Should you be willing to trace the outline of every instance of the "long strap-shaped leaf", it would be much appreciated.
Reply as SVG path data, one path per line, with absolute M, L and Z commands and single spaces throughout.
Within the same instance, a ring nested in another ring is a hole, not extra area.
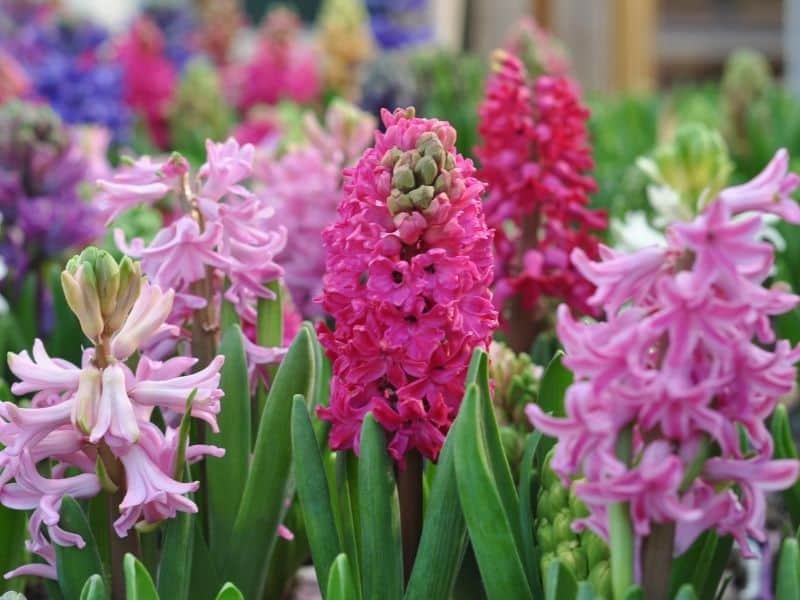
M 332 486 L 335 491 L 335 515 L 339 537 L 344 552 L 347 556 L 348 563 L 360 595 L 361 584 L 360 555 L 360 536 L 357 489 L 358 475 L 358 460 L 352 450 L 340 450 L 335 457 L 335 485 Z
M 126 600 L 160 600 L 151 577 L 144 565 L 135 558 L 134 554 L 126 554 L 123 562 L 125 577 Z
M 325 596 L 326 600 L 352 600 L 358 597 L 358 592 L 353 573 L 347 555 L 343 553 L 338 555 L 329 570 L 330 575 L 327 583 Z
M 489 598 L 501 598 L 505 600 L 528 599 L 532 596 L 506 511 L 492 473 L 484 436 L 481 430 L 480 421 L 479 388 L 472 383 L 467 389 L 465 398 L 454 426 L 455 446 L 455 464 L 459 497 L 482 578 Z M 516 512 L 513 518 L 518 519 Z
M 340 551 L 340 544 L 331 503 L 331 497 L 320 451 L 306 406 L 304 398 L 298 394 L 294 399 L 292 414 L 292 448 L 297 490 L 306 530 L 320 588 L 324 590 L 328 580 L 328 570 Z
M 546 579 L 545 590 L 545 600 L 560 600 L 570 598 L 575 598 L 578 594 L 578 585 L 573 574 L 558 560 L 554 560 L 549 565 Z
M 221 565 L 229 553 L 229 544 L 239 506 L 239 500 L 247 477 L 250 452 L 251 411 L 250 392 L 246 355 L 243 344 L 243 334 L 238 324 L 233 324 L 224 331 L 219 351 L 226 358 L 221 373 L 221 387 L 225 394 L 221 401 L 221 411 L 218 417 L 219 433 L 209 435 L 209 442 L 225 449 L 225 457 L 210 459 L 205 464 L 208 486 L 208 502 L 209 544 L 217 561 Z
M 492 403 L 488 372 L 488 355 L 482 350 L 477 348 L 476 352 L 479 356 L 479 362 L 476 380 L 480 394 L 479 401 L 479 429 L 482 431 L 491 472 L 495 481 L 517 549 L 518 554 L 522 554 L 524 546 L 519 520 L 519 500 L 515 487 L 509 464 L 504 451 Z
M 0 572 L 4 573 L 20 566 L 25 560 L 26 553 L 24 543 L 26 535 L 26 516 L 24 512 L 10 509 L 0 505 Z M 24 578 L 16 578 L 0 585 L 0 592 L 5 585 L 5 591 L 22 591 L 24 587 Z
M 307 394 L 313 382 L 313 355 L 308 331 L 304 326 L 294 340 L 275 377 L 261 419 L 246 484 L 233 530 L 233 537 L 238 547 L 247 550 L 229 555 L 224 577 L 236 584 L 246 598 L 260 598 L 263 593 L 268 561 L 275 544 L 278 527 L 286 510 L 286 501 L 290 494 L 291 446 L 290 432 L 292 400 L 295 394 Z M 227 489 L 228 498 L 239 492 L 235 489 Z
M 107 596 L 106 588 L 103 579 L 98 573 L 90 577 L 85 583 L 81 591 L 80 600 L 106 600 Z
M 422 535 L 414 566 L 405 594 L 405 600 L 427 600 L 433 598 L 447 598 L 451 596 L 467 544 L 467 528 L 459 502 L 455 469 L 454 440 L 451 434 L 446 440 L 441 452 L 427 503 Z
M 358 471 L 358 500 L 361 530 L 361 570 L 364 599 L 396 600 L 402 598 L 403 588 L 403 571 L 398 492 L 395 483 L 392 463 L 387 451 L 385 434 L 369 412 L 362 425 Z
M 800 600 L 800 552 L 797 539 L 791 538 L 786 538 L 783 542 L 779 556 L 776 580 L 776 598 L 780 600 Z
M 542 438 L 542 433 L 537 431 L 530 434 L 526 441 L 522 460 L 520 465 L 519 500 L 520 511 L 519 520 L 523 544 L 522 557 L 530 587 L 535 597 L 541 596 L 543 593 L 539 568 L 539 551 L 534 542 L 533 528 L 534 524 L 533 519 L 534 477 L 534 460 Z
M 58 580 L 59 584 L 65 600 L 75 600 L 79 598 L 85 583 L 90 577 L 96 574 L 106 577 L 96 543 L 86 516 L 78 502 L 70 497 L 64 497 L 61 504 L 60 517 L 60 527 L 67 531 L 80 535 L 86 544 L 81 550 L 75 546 L 65 547 L 54 543 Z

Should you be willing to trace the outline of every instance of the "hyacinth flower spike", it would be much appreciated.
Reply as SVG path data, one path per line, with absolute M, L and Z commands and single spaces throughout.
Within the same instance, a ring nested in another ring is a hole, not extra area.
M 475 178 L 473 164 L 455 151 L 456 132 L 447 122 L 416 117 L 413 109 L 382 112 L 386 133 L 376 133 L 374 145 L 366 150 L 354 168 L 345 170 L 344 198 L 338 208 L 339 218 L 322 232 L 327 261 L 321 305 L 335 319 L 336 328 L 319 325 L 320 340 L 334 366 L 330 405 L 318 409 L 319 416 L 332 424 L 329 440 L 334 450 L 359 449 L 359 433 L 365 416 L 369 411 L 388 434 L 388 451 L 398 464 L 398 485 L 406 534 L 420 512 L 422 456 L 435 461 L 461 402 L 469 359 L 474 348 L 487 348 L 498 319 L 489 287 L 492 278 L 491 233 L 484 220 L 481 199 L 483 184 Z M 414 541 L 404 547 L 406 569 L 410 569 L 416 549 Z
M 576 321 L 566 305 L 559 308 L 557 329 L 566 351 L 565 363 L 576 375 L 566 394 L 566 418 L 554 418 L 532 403 L 526 411 L 535 427 L 559 440 L 551 465 L 565 484 L 574 481 L 573 490 L 589 509 L 589 516 L 572 524 L 576 529 L 589 528 L 610 541 L 615 598 L 637 577 L 650 598 L 664 598 L 669 586 L 669 564 L 673 556 L 683 553 L 706 529 L 735 538 L 744 557 L 754 556 L 750 540 L 765 540 L 765 492 L 788 488 L 797 480 L 800 466 L 796 460 L 773 459 L 773 440 L 764 424 L 780 399 L 794 389 L 800 349 L 776 338 L 770 319 L 797 307 L 800 299 L 779 286 L 762 287 L 774 264 L 774 248 L 759 239 L 762 213 L 775 213 L 800 225 L 800 212 L 789 195 L 798 187 L 798 176 L 788 172 L 786 152 L 781 150 L 767 168 L 751 183 L 722 190 L 694 220 L 667 228 L 667 248 L 647 248 L 626 256 L 603 248 L 600 261 L 593 261 L 576 248 L 572 260 L 596 289 L 588 301 L 605 312 L 606 322 Z M 636 560 L 626 560 L 636 548 Z
M 111 535 L 113 597 L 125 597 L 121 558 L 126 551 L 138 554 L 137 528 L 150 527 L 181 512 L 197 512 L 197 505 L 186 495 L 197 489 L 197 482 L 183 482 L 175 475 L 183 470 L 176 458 L 181 455 L 194 462 L 206 455 L 221 457 L 225 450 L 207 445 L 178 448 L 178 443 L 187 444 L 173 428 L 159 429 L 149 420 L 157 407 L 168 424 L 186 412 L 215 426 L 222 395 L 219 385 L 223 356 L 215 357 L 207 366 L 189 375 L 183 375 L 196 361 L 178 356 L 159 363 L 142 356 L 135 372 L 125 362 L 157 336 L 175 334 L 175 327 L 165 323 L 175 300 L 174 290 L 163 290 L 143 277 L 140 265 L 127 257 L 118 262 L 107 252 L 90 247 L 71 259 L 61 276 L 66 299 L 93 347 L 85 349 L 81 366 L 48 355 L 41 341 L 36 340 L 32 352 L 8 353 L 9 370 L 19 379 L 11 388 L 15 395 L 31 395 L 30 407 L 22 407 L 10 402 L 0 403 L 0 502 L 8 507 L 31 511 L 28 548 L 44 560 L 46 564 L 24 565 L 6 576 L 29 575 L 56 577 L 55 556 L 51 543 L 82 547 L 85 542 L 77 535 L 59 528 L 59 508 L 65 496 L 81 499 L 107 493 L 115 534 Z

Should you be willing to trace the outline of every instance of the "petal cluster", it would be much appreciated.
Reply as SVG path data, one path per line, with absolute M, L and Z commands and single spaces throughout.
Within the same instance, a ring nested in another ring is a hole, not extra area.
M 332 423 L 330 439 L 334 449 L 357 448 L 359 427 L 368 410 L 390 434 L 389 452 L 401 463 L 406 452 L 415 449 L 435 461 L 463 394 L 463 383 L 472 349 L 487 346 L 498 319 L 488 291 L 492 276 L 491 233 L 485 224 L 480 198 L 484 185 L 474 177 L 474 167 L 455 150 L 456 132 L 446 121 L 415 118 L 412 109 L 392 112 L 384 111 L 385 133 L 376 133 L 375 145 L 367 150 L 354 168 L 345 170 L 345 197 L 339 207 L 339 219 L 322 233 L 327 256 L 322 305 L 335 321 L 334 329 L 320 324 L 320 339 L 333 363 L 333 385 L 330 406 L 319 410 L 320 417 Z
M 789 487 L 798 477 L 798 461 L 772 460 L 773 441 L 764 424 L 780 398 L 793 390 L 800 350 L 775 336 L 769 320 L 796 307 L 800 299 L 780 286 L 762 287 L 775 261 L 773 247 L 759 239 L 761 213 L 774 212 L 800 224 L 794 201 L 787 196 L 798 186 L 797 176 L 787 171 L 784 151 L 750 184 L 723 190 L 694 221 L 669 226 L 666 248 L 650 247 L 625 256 L 601 247 L 601 260 L 593 261 L 580 249 L 573 250 L 572 261 L 596 289 L 588 301 L 606 314 L 606 322 L 577 321 L 565 305 L 560 306 L 557 330 L 567 352 L 565 362 L 577 377 L 566 393 L 566 418 L 553 418 L 531 404 L 527 413 L 536 427 L 560 440 L 551 466 L 564 480 L 577 479 L 574 489 L 592 513 L 580 523 L 607 536 L 607 506 L 613 502 L 628 502 L 636 536 L 644 538 L 656 523 L 676 523 L 675 553 L 682 552 L 707 528 L 736 538 L 744 554 L 750 552 L 747 538 L 765 539 L 765 492 Z M 632 456 L 617 455 L 618 442 L 624 435 L 632 439 Z
M 51 543 L 83 547 L 81 536 L 59 528 L 59 511 L 63 497 L 90 498 L 99 493 L 105 482 L 97 475 L 115 464 L 122 474 L 112 483 L 124 490 L 113 529 L 123 538 L 138 522 L 153 523 L 175 516 L 177 511 L 196 512 L 198 507 L 185 495 L 197 488 L 197 482 L 181 482 L 176 478 L 179 435 L 169 425 L 164 432 L 149 421 L 156 407 L 167 423 L 177 424 L 185 411 L 215 427 L 223 392 L 218 388 L 223 357 L 219 355 L 204 369 L 185 375 L 197 360 L 178 356 L 160 363 L 141 356 L 134 372 L 124 362 L 162 328 L 173 301 L 173 291 L 164 292 L 158 287 L 143 282 L 140 295 L 119 329 L 95 348 L 85 351 L 81 367 L 48 355 L 41 341 L 35 341 L 32 352 L 8 353 L 8 367 L 19 380 L 10 388 L 16 396 L 30 396 L 30 404 L 24 407 L 9 401 L 0 404 L 0 503 L 14 509 L 33 511 L 29 523 L 29 550 L 42 557 L 44 564 L 22 566 L 6 576 L 33 574 L 55 577 L 55 557 Z M 196 460 L 205 455 L 221 456 L 225 451 L 212 446 L 191 446 L 186 449 L 187 460 Z
M 531 74 L 516 54 L 500 50 L 494 56 L 494 72 L 490 75 L 480 113 L 479 131 L 483 143 L 475 150 L 481 164 L 480 175 L 487 183 L 486 222 L 495 229 L 495 303 L 502 308 L 510 298 L 519 298 L 525 308 L 533 308 L 543 296 L 559 299 L 581 312 L 593 313 L 586 301 L 593 291 L 592 286 L 569 259 L 573 248 L 582 248 L 589 256 L 596 257 L 598 243 L 594 232 L 607 226 L 605 215 L 587 208 L 590 193 L 596 189 L 594 180 L 587 173 L 593 166 L 587 131 L 588 110 L 581 104 L 575 84 L 565 75 Z
M 131 167 L 117 171 L 112 179 L 99 181 L 103 194 L 100 200 L 110 218 L 140 203 L 153 203 L 168 196 L 176 199 L 183 210 L 147 244 L 137 237 L 128 243 L 119 229 L 115 232 L 118 245 L 126 254 L 140 259 L 143 273 L 161 288 L 175 290 L 175 302 L 167 321 L 188 336 L 186 325 L 197 311 L 204 311 L 204 327 L 217 328 L 222 297 L 231 302 L 243 320 L 245 332 L 254 336 L 258 298 L 272 299 L 276 296 L 265 284 L 280 279 L 284 271 L 273 259 L 286 245 L 286 230 L 273 224 L 274 208 L 244 186 L 253 173 L 254 148 L 249 143 L 241 146 L 232 138 L 223 143 L 206 142 L 207 160 L 191 179 L 187 162 L 177 154 L 162 162 L 140 157 Z M 155 343 L 153 356 L 161 356 L 174 347 L 175 339 L 166 335 Z M 249 354 L 254 363 L 265 361 L 265 352 L 253 352 Z M 267 355 L 277 361 L 283 351 L 276 349 Z

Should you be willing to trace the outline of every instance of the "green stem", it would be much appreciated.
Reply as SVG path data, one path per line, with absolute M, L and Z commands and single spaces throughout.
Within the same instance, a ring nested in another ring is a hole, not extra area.
M 675 532 L 675 525 L 673 521 L 668 523 L 654 524 L 650 533 L 644 541 L 642 552 L 642 585 L 645 592 L 645 597 L 649 600 L 669 600 L 670 577 L 673 559 L 673 552 Z
M 421 455 L 416 449 L 407 453 L 405 458 L 406 462 L 405 469 L 397 469 L 397 483 L 400 506 L 401 520 L 401 530 L 404 564 L 404 575 L 406 584 L 410 577 L 414 564 L 421 536 L 423 521 L 423 486 L 422 482 L 423 470 L 423 460 Z
M 620 600 L 625 597 L 626 592 L 634 583 L 634 535 L 630 516 L 629 505 L 626 501 L 609 505 L 610 560 L 613 595 L 615 600 Z

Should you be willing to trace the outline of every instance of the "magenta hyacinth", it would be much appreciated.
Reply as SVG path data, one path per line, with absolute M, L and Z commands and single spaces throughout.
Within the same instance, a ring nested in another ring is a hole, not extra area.
M 80 499 L 93 497 L 112 484 L 123 491 L 113 526 L 118 537 L 125 537 L 137 523 L 151 524 L 175 516 L 177 511 L 197 512 L 197 505 L 185 495 L 197 489 L 197 482 L 183 482 L 176 478 L 179 434 L 172 426 L 163 431 L 149 421 L 156 407 L 168 422 L 176 422 L 187 409 L 187 400 L 193 395 L 190 413 L 216 429 L 222 391 L 218 388 L 223 357 L 217 356 L 203 369 L 186 375 L 197 359 L 178 356 L 161 362 L 141 356 L 134 370 L 126 362 L 152 339 L 173 328 L 164 323 L 175 299 L 172 293 L 142 279 L 138 265 L 125 258 L 118 266 L 109 255 L 91 247 L 71 261 L 61 278 L 67 299 L 94 347 L 84 351 L 81 366 L 48 355 L 41 340 L 35 341 L 31 355 L 26 351 L 8 354 L 8 367 L 19 380 L 10 387 L 17 396 L 30 396 L 29 408 L 8 401 L 0 404 L 0 503 L 13 509 L 30 510 L 28 549 L 42 558 L 45 563 L 22 566 L 7 574 L 56 577 L 54 544 L 83 547 L 84 539 L 59 527 L 59 511 L 64 495 Z M 185 457 L 192 463 L 206 455 L 223 456 L 224 449 L 196 444 L 187 447 Z M 98 475 L 105 471 L 108 481 Z
M 798 176 L 788 172 L 788 155 L 781 150 L 762 174 L 748 184 L 723 190 L 693 222 L 672 225 L 667 231 L 667 248 L 650 247 L 625 256 L 603 247 L 600 261 L 592 261 L 579 249 L 571 256 L 579 271 L 597 287 L 589 302 L 605 311 L 607 322 L 577 321 L 563 304 L 559 309 L 558 333 L 566 351 L 565 363 L 576 375 L 565 397 L 566 418 L 553 418 L 531 404 L 527 412 L 534 426 L 559 440 L 552 467 L 566 482 L 575 478 L 574 490 L 592 513 L 574 527 L 589 527 L 608 538 L 608 508 L 611 503 L 627 502 L 635 534 L 640 542 L 658 524 L 675 523 L 674 553 L 680 554 L 706 529 L 735 537 L 744 555 L 752 555 L 747 539 L 765 540 L 765 492 L 784 489 L 797 480 L 800 464 L 790 460 L 772 460 L 773 441 L 764 423 L 780 398 L 793 390 L 800 350 L 775 336 L 769 320 L 796 307 L 800 299 L 780 285 L 762 287 L 775 262 L 773 247 L 759 239 L 763 213 L 776 213 L 793 223 L 800 223 L 800 210 L 790 195 L 798 186 Z M 632 457 L 617 456 L 618 440 L 632 435 Z
M 327 255 L 322 305 L 335 321 L 334 329 L 319 325 L 320 339 L 334 365 L 330 406 L 318 409 L 320 417 L 332 423 L 330 438 L 333 449 L 358 448 L 359 430 L 368 410 L 390 435 L 389 452 L 402 466 L 405 453 L 414 449 L 435 461 L 462 399 L 469 358 L 475 347 L 487 347 L 498 320 L 489 289 L 492 279 L 491 231 L 486 227 L 480 198 L 485 186 L 475 178 L 473 164 L 455 151 L 456 131 L 445 121 L 415 118 L 413 108 L 382 113 L 386 133 L 376 133 L 374 146 L 367 150 L 354 168 L 345 170 L 345 197 L 339 208 L 339 219 L 322 233 Z
M 100 200 L 110 220 L 125 210 L 141 203 L 153 203 L 167 197 L 176 198 L 181 209 L 169 225 L 160 230 L 149 244 L 138 238 L 127 244 L 121 231 L 115 231 L 118 245 L 129 256 L 140 258 L 143 272 L 157 285 L 175 290 L 175 301 L 167 322 L 178 327 L 179 337 L 189 337 L 188 323 L 197 316 L 210 333 L 219 329 L 220 304 L 223 297 L 232 304 L 242 320 L 244 332 L 250 337 L 246 346 L 251 366 L 278 361 L 286 351 L 282 348 L 264 348 L 254 344 L 258 299 L 274 299 L 275 295 L 265 284 L 281 279 L 283 271 L 273 258 L 285 247 L 286 233 L 284 227 L 273 225 L 274 208 L 244 186 L 253 172 L 254 146 L 247 144 L 241 146 L 232 138 L 223 143 L 207 142 L 207 162 L 202 165 L 194 178 L 190 177 L 188 163 L 177 153 L 167 160 L 155 161 L 147 157 L 140 158 L 131 166 L 117 172 L 112 179 L 99 181 L 103 194 Z M 178 338 L 165 334 L 150 347 L 151 356 L 157 358 L 172 350 Z

